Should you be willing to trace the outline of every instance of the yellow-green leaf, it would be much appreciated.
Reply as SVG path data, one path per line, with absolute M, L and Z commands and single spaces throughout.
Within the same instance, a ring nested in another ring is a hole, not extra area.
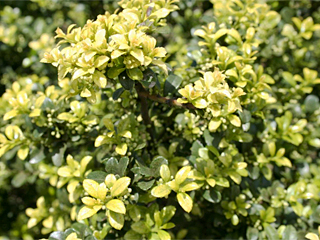
M 186 179 L 188 175 L 191 170 L 191 166 L 186 166 L 184 167 L 183 167 L 176 173 L 175 178 L 176 183 L 179 185 L 186 180 Z
M 18 115 L 18 111 L 14 109 L 15 110 L 12 110 L 6 113 L 3 118 L 4 121 L 8 120 Z
M 94 206 L 96 204 L 96 200 L 94 198 L 88 197 L 84 197 L 81 199 L 84 204 L 90 206 Z
M 119 155 L 125 155 L 127 151 L 127 145 L 126 143 L 122 143 L 118 145 L 117 146 L 115 150 Z
M 241 121 L 239 117 L 235 115 L 232 115 L 228 116 L 228 117 L 231 124 L 237 127 L 240 127 L 241 125 Z
M 85 158 L 84 156 L 80 162 L 80 171 L 82 175 L 84 173 L 86 168 L 88 164 L 92 159 L 92 157 L 90 156 L 85 156 Z
M 160 185 L 153 188 L 151 192 L 151 195 L 155 197 L 160 198 L 165 197 L 169 195 L 171 191 L 170 187 L 168 185 L 162 184 L 164 185 Z
M 221 124 L 222 123 L 221 120 L 217 120 L 213 119 L 209 122 L 209 126 L 208 127 L 210 132 L 213 132 L 217 130 Z
M 86 192 L 93 197 L 98 198 L 98 195 L 99 185 L 96 181 L 89 179 L 85 179 L 83 182 L 83 187 Z
M 319 237 L 314 233 L 309 233 L 305 235 L 305 239 L 306 238 L 310 240 L 319 240 Z
M 170 180 L 171 176 L 170 170 L 168 166 L 164 164 L 165 165 L 161 165 L 160 170 L 160 175 L 162 179 L 166 182 Z
M 158 233 L 159 238 L 162 240 L 171 240 L 171 237 L 169 233 L 163 230 L 159 230 Z
M 140 61 L 140 62 L 143 66 L 144 62 L 144 55 L 142 50 L 140 49 L 134 48 L 136 49 L 133 49 L 130 53 L 133 57 Z
M 68 177 L 72 176 L 72 172 L 73 172 L 71 168 L 68 166 L 62 166 L 64 167 L 60 167 L 57 172 L 58 175 L 62 177 Z
M 112 211 L 117 213 L 124 214 L 126 213 L 126 208 L 124 204 L 121 200 L 117 199 L 113 199 L 111 200 L 106 204 L 106 208 Z
M 193 201 L 189 195 L 185 193 L 178 193 L 177 195 L 177 199 L 180 205 L 185 211 L 189 213 L 192 209 L 193 205 Z
M 89 89 L 85 88 L 84 88 L 80 94 L 81 97 L 83 97 L 87 98 L 91 96 L 92 95 Z
M 204 184 L 199 184 L 195 182 L 190 182 L 188 183 L 183 185 L 179 190 L 185 192 L 191 191 L 201 188 L 201 186 Z
M 101 135 L 97 137 L 95 141 L 94 146 L 97 147 L 101 146 L 103 143 L 103 142 L 107 137 L 103 135 Z
M 81 221 L 82 220 L 90 217 L 97 213 L 100 209 L 94 209 L 90 207 L 85 206 L 81 208 L 78 214 L 77 219 L 79 221 Z
M 116 178 L 114 174 L 108 174 L 105 179 L 105 183 L 108 188 L 111 188 L 114 184 L 116 182 Z
M 123 177 L 119 179 L 113 184 L 111 191 L 111 195 L 114 197 L 121 195 L 125 190 L 127 190 L 128 187 L 130 183 L 131 179 L 128 177 Z
M 29 151 L 29 146 L 24 146 L 20 148 L 17 153 L 18 157 L 22 160 L 25 160 L 28 155 Z
M 71 180 L 68 185 L 67 187 L 67 191 L 70 193 L 73 193 L 79 182 L 78 180 Z
M 216 183 L 215 179 L 211 178 L 207 178 L 209 179 L 206 179 L 207 183 L 212 187 L 214 187 Z
M 114 228 L 118 230 L 121 230 L 124 224 L 124 216 L 122 214 L 116 213 L 112 211 L 107 211 L 107 215 L 109 224 Z
M 41 109 L 37 108 L 33 110 L 29 115 L 29 117 L 37 117 L 41 115 Z

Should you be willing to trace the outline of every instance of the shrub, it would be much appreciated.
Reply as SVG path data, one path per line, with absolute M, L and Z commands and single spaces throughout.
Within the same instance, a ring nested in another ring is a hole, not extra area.
M 83 23 L 90 15 L 84 11 L 78 17 L 77 10 L 90 10 L 90 3 L 69 3 L 56 1 L 52 5 L 40 0 L 29 3 L 31 11 L 54 12 L 53 20 L 40 17 L 36 20 L 42 27 L 36 36 L 29 24 L 35 20 L 29 16 L 21 16 L 19 9 L 6 6 L 1 10 L 0 49 L 3 53 L 20 53 L 24 63 L 14 71 L 2 63 L 2 84 L 6 88 L 1 98 L 0 169 L 1 215 L 3 220 L 2 239 L 29 239 L 46 237 L 52 240 L 95 239 L 222 239 L 318 239 L 320 188 L 319 176 L 320 118 L 318 64 L 319 57 L 320 17 L 317 3 L 309 1 L 268 2 L 248 0 L 214 0 L 210 2 L 169 0 L 122 0 L 116 4 L 103 4 L 107 12 Z M 55 37 L 56 41 L 51 37 L 51 29 L 58 26 Z M 66 13 L 66 20 L 58 21 L 59 17 Z M 75 27 L 74 20 L 82 27 Z M 24 25 L 15 25 L 20 20 Z

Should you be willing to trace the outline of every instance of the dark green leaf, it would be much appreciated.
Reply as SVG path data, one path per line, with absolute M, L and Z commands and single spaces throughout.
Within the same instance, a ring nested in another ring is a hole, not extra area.
M 134 85 L 134 81 L 130 79 L 127 75 L 125 71 L 121 73 L 118 77 L 121 84 L 124 89 L 128 90 L 132 90 Z
M 196 157 L 199 157 L 198 152 L 199 149 L 204 147 L 202 143 L 198 140 L 196 140 L 193 144 L 191 150 L 192 155 Z
M 107 175 L 107 173 L 102 171 L 92 171 L 94 172 L 90 172 L 87 176 L 88 179 L 91 179 L 99 183 L 99 184 L 105 181 L 105 179 Z
M 265 229 L 266 235 L 268 240 L 279 240 L 278 232 L 277 232 L 275 228 L 270 225 L 266 226 Z
M 293 226 L 289 225 L 288 225 L 283 233 L 283 237 L 282 239 L 298 240 L 297 232 L 295 228 Z
M 319 103 L 319 98 L 317 96 L 313 95 L 308 95 L 305 100 L 304 103 L 305 104 L 305 108 L 306 112 L 312 113 L 313 112 L 318 109 L 319 109 L 320 104 Z
M 22 186 L 26 181 L 28 176 L 25 172 L 19 172 L 19 173 L 15 175 L 11 182 L 14 187 L 18 188 Z
M 206 190 L 203 195 L 204 198 L 208 201 L 214 203 L 219 203 L 221 200 L 221 193 L 213 189 L 209 189 L 211 190 Z
M 246 235 L 248 240 L 257 240 L 259 236 L 259 231 L 255 228 L 249 227 L 247 230 L 247 231 Z
M 66 143 L 64 146 L 59 149 L 56 149 L 56 152 L 53 154 L 52 159 L 54 165 L 58 167 L 61 166 L 64 159 L 64 154 L 66 150 L 67 146 Z
M 92 233 L 92 232 L 88 226 L 84 224 L 80 223 L 75 223 L 71 225 L 72 229 L 74 229 L 77 234 L 78 237 L 82 239 L 84 239 L 84 237 Z
M 64 233 L 60 231 L 54 231 L 56 232 L 52 232 L 49 237 L 48 240 L 65 240 Z
M 250 111 L 249 111 L 245 109 L 244 108 L 242 112 L 239 111 L 239 115 L 242 123 L 246 123 L 250 122 L 251 119 L 251 115 Z
M 176 75 L 170 75 L 166 80 L 164 86 L 164 96 L 166 96 L 170 93 L 172 93 L 176 92 L 182 82 L 182 78 Z
M 124 157 L 120 159 L 118 166 L 118 173 L 121 177 L 125 175 L 125 172 L 127 168 L 129 161 L 128 157 Z
M 45 154 L 43 153 L 43 149 L 39 149 L 35 148 L 37 149 L 33 149 L 30 154 L 30 161 L 28 161 L 32 164 L 35 164 L 40 162 L 41 161 L 45 158 Z
M 138 187 L 145 191 L 149 190 L 153 185 L 155 181 L 154 179 L 150 181 L 146 181 L 138 182 Z
M 117 89 L 113 94 L 112 96 L 113 100 L 115 100 L 119 99 L 119 98 L 124 91 L 125 91 L 124 88 L 120 87 L 122 88 Z
M 168 160 L 161 156 L 156 157 L 153 161 L 152 161 L 150 165 L 150 169 L 154 177 L 159 177 L 160 175 L 160 169 L 161 165 L 164 165 L 162 164 L 168 165 Z
M 109 159 L 103 160 L 101 161 L 105 163 L 105 169 L 108 175 L 109 174 L 118 174 L 118 163 L 117 159 L 116 159 L 112 157 Z

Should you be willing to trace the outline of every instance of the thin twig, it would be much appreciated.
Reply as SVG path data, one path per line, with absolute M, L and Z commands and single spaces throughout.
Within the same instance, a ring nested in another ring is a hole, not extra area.
M 160 103 L 167 104 L 170 106 L 180 107 L 188 109 L 197 109 L 195 106 L 190 103 L 179 103 L 176 99 L 164 97 L 157 95 L 152 95 L 148 92 L 147 91 L 143 91 L 139 93 L 137 93 L 141 95 L 138 95 Z

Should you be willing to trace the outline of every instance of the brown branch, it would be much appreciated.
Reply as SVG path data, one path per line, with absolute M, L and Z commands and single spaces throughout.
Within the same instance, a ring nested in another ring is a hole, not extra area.
M 149 115 L 149 112 L 147 98 L 143 93 L 147 92 L 140 83 L 137 82 L 135 86 L 138 96 L 140 100 L 141 106 L 141 113 L 143 121 L 146 126 L 148 132 L 151 138 L 151 141 L 154 142 L 154 134 L 152 128 L 152 122 Z
M 188 109 L 197 109 L 195 106 L 190 103 L 179 103 L 176 99 L 164 97 L 157 95 L 152 95 L 148 92 L 147 91 L 143 91 L 139 93 L 138 94 L 138 95 L 160 103 L 167 104 L 170 106 L 180 107 Z

